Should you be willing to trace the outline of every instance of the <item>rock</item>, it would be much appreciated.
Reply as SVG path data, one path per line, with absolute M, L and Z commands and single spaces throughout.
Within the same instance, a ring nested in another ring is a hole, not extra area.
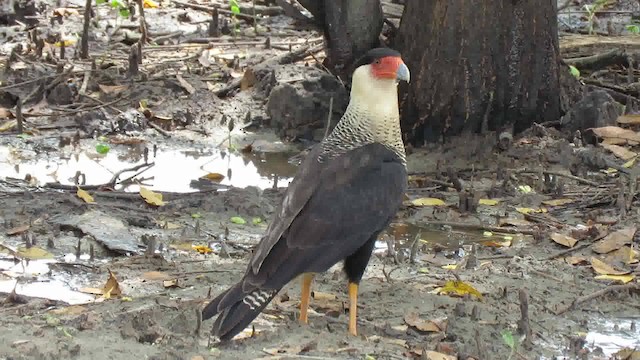
M 271 90 L 267 104 L 267 113 L 271 120 L 271 125 L 280 137 L 286 140 L 308 139 L 318 141 L 322 139 L 326 125 L 331 97 L 333 97 L 332 118 L 331 127 L 335 126 L 340 117 L 344 112 L 348 103 L 348 95 L 346 90 L 335 77 L 318 69 L 300 66 L 296 66 L 299 70 L 299 74 L 303 74 L 304 79 L 300 81 L 281 82 Z
M 573 134 L 578 130 L 584 134 L 584 130 L 589 128 L 615 125 L 617 117 L 621 114 L 621 105 L 617 102 L 606 92 L 602 90 L 595 90 L 588 93 L 580 100 L 572 106 L 569 110 L 560 120 L 561 124 Z
M 130 232 L 126 224 L 120 220 L 110 216 L 108 214 L 98 211 L 90 211 L 80 215 L 63 214 L 59 216 L 52 217 L 51 222 L 53 223 L 78 229 L 83 233 L 94 237 L 96 241 L 113 251 L 126 254 L 130 252 L 134 254 L 138 252 L 138 241 Z

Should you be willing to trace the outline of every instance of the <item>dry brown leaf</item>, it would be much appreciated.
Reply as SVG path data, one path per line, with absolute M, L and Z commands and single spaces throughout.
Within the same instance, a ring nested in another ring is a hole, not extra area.
M 72 306 L 61 307 L 63 308 L 54 309 L 48 312 L 55 314 L 60 315 L 66 314 L 67 315 L 79 315 L 87 311 L 88 310 L 85 306 L 77 305 L 70 305 Z
M 637 156 L 638 154 L 634 152 L 629 150 L 626 148 L 619 145 L 602 143 L 601 146 L 605 149 L 611 152 L 617 157 L 623 160 L 629 160 Z
M 87 203 L 95 203 L 95 201 L 93 197 L 86 191 L 78 187 L 77 189 L 77 193 L 76 193 L 79 198 L 83 200 Z
M 150 271 L 142 274 L 142 278 L 149 281 L 160 280 L 168 280 L 172 277 L 168 274 L 163 272 L 157 271 Z
M 165 205 L 162 194 L 154 192 L 146 188 L 141 186 L 139 192 L 140 194 L 148 204 L 154 205 L 157 206 L 161 206 Z
M 108 268 L 109 276 L 109 277 L 107 281 L 102 289 L 102 293 L 103 297 L 108 299 L 112 296 L 118 296 L 122 294 L 119 284 L 114 274 Z
M 432 360 L 455 360 L 458 358 L 455 356 L 446 354 L 434 351 L 426 350 L 424 351 L 423 351 L 421 355 L 422 355 L 421 359 Z
M 244 91 L 252 87 L 257 83 L 257 79 L 252 69 L 251 68 L 247 68 L 244 72 L 244 73 L 240 82 L 240 88 L 243 92 Z
M 11 228 L 6 231 L 6 235 L 9 236 L 19 235 L 24 232 L 28 230 L 30 227 L 30 225 L 26 224 L 24 225 L 22 225 Z
M 78 10 L 73 8 L 57 8 L 53 10 L 53 15 L 55 16 L 59 16 L 66 17 L 71 15 L 75 15 L 78 16 L 79 14 Z
M 624 114 L 626 115 L 622 115 L 617 118 L 617 122 L 621 124 L 626 124 L 635 125 L 640 124 L 640 114 Z
M 619 249 L 613 251 L 607 254 L 605 257 L 606 262 L 611 263 L 621 262 L 628 265 L 633 264 L 638 262 L 638 252 L 629 246 L 624 246 Z
M 634 349 L 628 348 L 624 348 L 615 353 L 614 355 L 616 359 L 633 360 L 640 360 L 640 349 L 636 348 Z
M 631 244 L 634 236 L 637 229 L 634 225 L 611 233 L 609 234 L 601 240 L 600 240 L 593 245 L 593 251 L 600 254 L 608 253 L 618 249 L 625 245 Z
M 163 287 L 166 288 L 172 288 L 179 287 L 178 283 L 178 279 L 172 279 L 170 280 L 164 280 L 163 283 Z
M 0 124 L 0 132 L 5 132 L 11 130 L 16 127 L 17 127 L 17 120 L 9 120 Z
M 201 177 L 201 178 L 216 182 L 218 182 L 222 181 L 225 177 L 223 174 L 217 173 L 209 173 L 205 175 Z
M 430 320 L 421 319 L 418 313 L 414 312 L 408 312 L 404 317 L 406 324 L 424 332 L 446 332 L 447 324 L 447 319 L 445 318 Z
M 624 129 L 616 126 L 604 126 L 606 127 L 592 128 L 590 129 L 599 137 L 605 139 L 611 139 L 628 141 L 636 143 L 640 142 L 640 135 L 633 131 L 628 129 Z
M 0 107 L 0 119 L 6 119 L 13 118 L 13 115 L 9 109 L 2 107 Z M 16 124 L 17 126 L 17 123 Z
M 569 257 L 565 257 L 564 259 L 567 264 L 574 265 L 583 265 L 588 264 L 588 262 L 587 258 L 580 256 L 567 256 Z
M 108 95 L 112 95 L 112 94 L 116 95 L 119 94 L 128 88 L 128 85 L 106 85 L 98 84 L 99 89 L 104 93 Z
M 556 233 L 552 233 L 550 236 L 553 241 L 559 244 L 570 248 L 574 246 L 577 242 L 578 240 L 570 236 L 564 234 Z
M 561 199 L 556 199 L 546 200 L 542 201 L 542 204 L 550 206 L 559 206 L 568 204 L 574 202 L 574 200 L 573 199 L 565 198 L 559 198 Z
M 628 270 L 615 269 L 612 265 L 608 264 L 601 260 L 594 257 L 593 256 L 590 260 L 592 267 L 596 273 L 603 275 L 625 275 L 631 272 Z
M 319 301 L 325 300 L 330 301 L 337 300 L 337 296 L 334 294 L 316 291 L 312 291 L 311 297 L 315 300 L 321 300 Z

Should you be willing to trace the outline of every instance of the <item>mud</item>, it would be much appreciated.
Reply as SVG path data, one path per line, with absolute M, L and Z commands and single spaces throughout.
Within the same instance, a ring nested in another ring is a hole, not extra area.
M 135 22 L 118 18 L 106 8 L 100 7 L 91 52 L 104 69 L 88 78 L 85 95 L 79 94 L 88 65 L 75 61 L 74 76 L 60 86 L 71 86 L 69 93 L 45 91 L 35 83 L 6 89 L 2 100 L 1 127 L 14 119 L 16 96 L 31 98 L 23 107 L 28 132 L 19 135 L 13 127 L 0 132 L 0 340 L 0 359 L 299 359 L 609 359 L 622 350 L 640 347 L 638 283 L 638 236 L 633 236 L 618 250 L 600 256 L 591 245 L 613 232 L 638 224 L 637 200 L 624 198 L 629 174 L 606 168 L 625 161 L 575 140 L 572 133 L 538 125 L 514 139 L 497 134 L 467 135 L 421 149 L 409 149 L 410 184 L 406 200 L 394 222 L 380 238 L 360 288 L 358 337 L 347 335 L 348 303 L 345 278 L 339 265 L 315 278 L 309 325 L 298 324 L 299 284 L 292 281 L 239 338 L 225 345 L 208 336 L 212 321 L 200 324 L 197 313 L 207 301 L 240 279 L 253 247 L 257 244 L 308 146 L 323 135 L 331 96 L 340 93 L 311 56 L 267 67 L 250 87 L 228 86 L 244 76 L 244 69 L 281 55 L 318 37 L 319 32 L 282 15 L 261 18 L 257 23 L 271 35 L 273 48 L 255 45 L 176 46 L 205 36 L 208 14 L 172 6 L 145 10 L 152 38 L 166 35 L 166 28 L 184 32 L 161 43 L 175 46 L 146 51 L 139 78 L 126 78 L 128 47 L 121 51 L 122 30 Z M 2 86 L 53 74 L 54 67 L 43 59 L 19 61 L 4 76 Z M 637 277 L 624 285 L 614 278 L 597 279 L 590 258 L 599 257 L 625 274 Z M 265 42 L 249 23 L 239 22 L 237 38 L 225 34 L 220 41 Z M 13 26 L 3 33 L 7 41 L 0 53 L 9 56 L 9 45 L 28 41 Z M 80 32 L 81 16 L 69 17 L 51 31 Z M 142 187 L 162 194 L 165 206 L 150 205 L 138 193 Z M 568 234 L 579 240 L 571 250 L 551 240 L 552 233 Z M 439 293 L 452 280 L 472 288 L 457 295 Z M 600 167 L 586 165 L 579 152 L 591 152 L 604 159 Z M 102 296 L 111 274 L 116 278 L 121 294 Z M 78 197 L 76 184 L 83 186 L 96 202 L 89 204 Z M 334 122 L 345 105 L 344 97 L 333 100 Z M 281 91 L 269 104 L 271 90 L 292 87 L 298 96 Z M 233 21 L 225 16 L 222 33 L 233 31 Z M 565 198 L 572 202 L 550 206 L 543 202 Z M 83 3 L 74 0 L 65 6 L 81 10 Z M 51 14 L 53 7 L 45 3 L 41 14 Z M 545 212 L 522 214 L 522 207 Z M 303 109 L 293 107 L 288 98 L 300 103 Z M 309 123 L 299 122 L 308 113 Z

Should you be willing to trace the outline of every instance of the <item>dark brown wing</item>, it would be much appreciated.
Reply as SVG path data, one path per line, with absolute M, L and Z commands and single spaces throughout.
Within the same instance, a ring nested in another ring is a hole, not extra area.
M 405 168 L 396 154 L 381 144 L 370 144 L 323 163 L 308 163 L 316 158 L 318 152 L 312 151 L 305 162 L 305 167 L 294 188 L 287 192 L 280 213 L 271 225 L 266 238 L 259 244 L 243 282 L 243 288 L 279 289 L 300 273 L 307 272 L 321 272 L 352 254 L 388 224 L 400 206 L 406 187 L 407 176 Z M 309 181 L 309 187 L 305 186 L 304 180 Z

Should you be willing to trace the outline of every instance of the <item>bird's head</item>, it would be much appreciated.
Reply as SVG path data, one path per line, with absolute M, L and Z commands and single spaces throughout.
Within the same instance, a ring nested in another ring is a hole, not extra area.
M 408 68 L 403 61 L 399 52 L 389 48 L 374 48 L 365 53 L 355 64 L 355 69 L 353 73 L 351 87 L 351 99 L 358 102 L 367 101 L 372 106 L 378 107 L 383 104 L 388 104 L 389 110 L 395 109 L 397 113 L 397 84 L 401 81 L 410 82 L 410 73 Z

